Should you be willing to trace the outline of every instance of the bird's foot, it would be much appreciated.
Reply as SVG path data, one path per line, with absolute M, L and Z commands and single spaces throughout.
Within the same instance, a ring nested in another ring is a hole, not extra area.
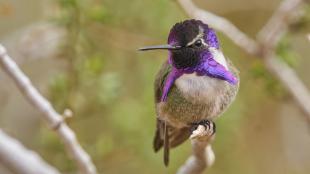
M 192 135 L 191 133 L 190 139 L 195 139 L 200 138 L 198 139 L 205 138 L 210 139 L 214 137 L 216 131 L 216 127 L 214 122 L 208 120 L 204 120 L 202 121 L 197 123 L 193 123 L 192 126 L 191 131 L 192 129 Z

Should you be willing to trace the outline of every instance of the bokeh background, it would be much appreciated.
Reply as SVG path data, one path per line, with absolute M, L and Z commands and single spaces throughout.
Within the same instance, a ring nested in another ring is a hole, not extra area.
M 168 168 L 164 167 L 161 153 L 155 154 L 152 149 L 152 143 L 155 126 L 155 113 L 153 99 L 153 86 L 154 76 L 167 56 L 167 52 L 163 51 L 143 53 L 136 51 L 140 46 L 165 43 L 171 26 L 175 23 L 188 18 L 175 1 L 171 0 L 18 0 L 0 0 L 0 40 L 7 48 L 9 53 L 31 79 L 34 84 L 52 103 L 61 114 L 65 108 L 73 109 L 74 117 L 68 121 L 69 126 L 76 132 L 79 140 L 94 161 L 100 173 L 112 174 L 125 173 L 149 174 L 174 173 L 191 153 L 190 141 L 171 151 L 171 162 Z M 241 88 L 236 100 L 222 117 L 217 120 L 217 136 L 213 146 L 216 156 L 215 165 L 205 173 L 215 174 L 278 174 L 308 174 L 310 170 L 310 130 L 300 109 L 281 85 L 272 75 L 268 73 L 259 59 L 251 57 L 220 33 L 218 34 L 224 54 L 231 59 L 241 72 Z M 63 146 L 58 138 L 41 119 L 38 112 L 24 98 L 4 72 L 0 70 L 0 127 L 23 143 L 27 147 L 36 151 L 47 161 L 65 173 L 76 173 L 76 166 L 66 153 Z M 200 7 L 225 17 L 231 21 L 249 36 L 254 37 L 279 5 L 280 0 L 195 0 Z M 309 32 L 310 8 L 305 5 L 306 13 L 301 22 L 290 28 L 290 34 L 284 35 L 276 51 L 293 67 L 304 82 L 310 89 L 310 48 L 310 44 L 305 35 Z M 0 165 L 0 173 L 10 174 L 6 167 Z

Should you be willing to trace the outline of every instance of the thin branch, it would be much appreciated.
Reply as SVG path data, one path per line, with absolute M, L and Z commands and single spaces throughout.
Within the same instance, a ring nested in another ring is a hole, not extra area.
M 60 172 L 55 168 L 51 166 L 42 159 L 36 152 L 29 150 L 23 146 L 20 142 L 9 136 L 4 132 L 0 129 L 0 163 L 3 163 L 8 169 L 17 174 L 60 174 Z
M 236 27 L 236 26 L 226 19 L 222 17 L 216 15 L 205 10 L 199 8 L 190 0 L 178 0 L 178 1 L 180 5 L 191 18 L 199 19 L 208 24 L 213 28 L 223 33 L 229 38 L 237 45 L 246 51 L 250 54 L 255 55 L 259 54 L 259 48 L 257 43 L 243 32 Z
M 195 130 L 191 136 L 192 149 L 193 153 L 188 159 L 183 166 L 181 166 L 177 173 L 178 174 L 200 174 L 207 168 L 213 165 L 213 164 L 215 160 L 215 156 L 210 143 L 214 139 L 214 135 L 212 135 L 213 131 L 208 131 L 204 126 L 200 125 L 199 125 L 197 129 Z M 213 128 L 212 126 L 209 130 L 210 130 L 214 129 Z M 212 134 L 207 134 L 210 133 Z
M 266 24 L 257 35 L 258 39 L 259 42 L 263 45 L 265 49 L 274 49 L 274 48 L 277 44 L 284 33 L 285 33 L 290 22 L 290 19 L 297 10 L 300 9 L 303 2 L 303 0 L 284 0 L 280 5 L 278 9 L 277 9 L 269 20 Z
M 83 149 L 77 140 L 75 134 L 67 125 L 60 114 L 56 112 L 47 99 L 45 99 L 31 83 L 28 77 L 21 71 L 16 63 L 11 59 L 7 53 L 5 48 L 0 44 L 0 63 L 5 72 L 13 79 L 16 85 L 24 95 L 27 100 L 37 109 L 42 113 L 42 116 L 45 120 L 50 126 L 50 127 L 54 129 L 64 144 L 68 153 L 71 157 L 76 163 L 79 168 L 80 172 L 84 174 L 96 174 L 96 169 L 89 156 Z
M 290 92 L 296 102 L 301 108 L 304 112 L 306 116 L 308 123 L 310 123 L 310 95 L 309 91 L 302 81 L 298 76 L 297 73 L 278 57 L 276 56 L 275 52 L 275 48 L 278 43 L 280 39 L 285 33 L 290 23 L 290 18 L 292 18 L 296 12 L 301 8 L 303 4 L 303 0 L 284 0 L 280 5 L 271 18 L 261 30 L 258 34 L 258 42 L 263 45 L 262 49 L 265 54 L 263 56 L 265 65 L 269 71 L 277 77 L 285 88 Z
M 295 100 L 301 107 L 305 114 L 307 120 L 309 124 L 310 122 L 310 95 L 309 91 L 298 77 L 298 76 L 295 71 L 291 68 L 279 58 L 275 55 L 271 55 L 265 59 L 264 60 L 266 66 L 268 70 L 274 74 L 281 82 L 284 87 L 289 91 Z

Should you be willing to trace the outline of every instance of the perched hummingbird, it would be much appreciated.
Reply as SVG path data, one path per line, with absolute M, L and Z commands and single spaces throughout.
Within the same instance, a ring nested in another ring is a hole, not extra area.
M 198 125 L 202 125 L 206 126 L 213 124 L 215 134 L 215 125 L 213 120 L 223 113 L 234 99 L 237 93 L 239 85 L 239 80 L 238 71 L 233 65 L 230 60 L 224 57 L 219 44 L 215 31 L 206 24 L 199 20 L 191 19 L 175 24 L 170 31 L 168 38 L 168 45 L 151 46 L 140 48 L 141 51 L 160 49 L 168 50 L 168 60 L 162 66 L 155 79 L 155 98 L 157 119 L 157 129 L 155 133 L 154 144 L 153 144 L 155 152 L 164 147 L 164 162 L 167 167 L 169 160 L 169 148 L 175 147 L 184 142 L 191 135 L 191 131 Z

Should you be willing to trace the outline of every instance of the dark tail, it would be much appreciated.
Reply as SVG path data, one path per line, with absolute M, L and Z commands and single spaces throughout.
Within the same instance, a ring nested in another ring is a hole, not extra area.
M 155 135 L 153 143 L 153 147 L 155 152 L 158 152 L 163 146 L 164 148 L 164 163 L 167 167 L 168 166 L 169 160 L 169 149 L 175 147 L 179 145 L 189 138 L 190 134 L 191 134 L 190 129 L 186 127 L 187 128 L 177 129 L 172 127 L 166 124 L 165 122 L 158 119 L 157 118 L 157 122 Z
M 158 152 L 160 150 L 164 143 L 164 138 L 163 140 L 164 134 L 164 126 L 163 121 L 159 120 L 158 118 L 156 121 L 156 130 L 154 139 L 153 144 L 153 148 L 155 152 Z
M 169 135 L 168 126 L 165 122 L 158 119 L 157 120 L 157 124 L 156 131 L 153 144 L 154 151 L 157 152 L 163 147 L 164 147 L 164 162 L 165 166 L 168 166 L 169 162 L 169 147 L 170 149 L 169 140 Z
M 168 166 L 169 162 L 169 147 L 170 149 L 169 140 L 169 134 L 168 127 L 165 121 L 164 126 L 164 162 L 165 166 Z

